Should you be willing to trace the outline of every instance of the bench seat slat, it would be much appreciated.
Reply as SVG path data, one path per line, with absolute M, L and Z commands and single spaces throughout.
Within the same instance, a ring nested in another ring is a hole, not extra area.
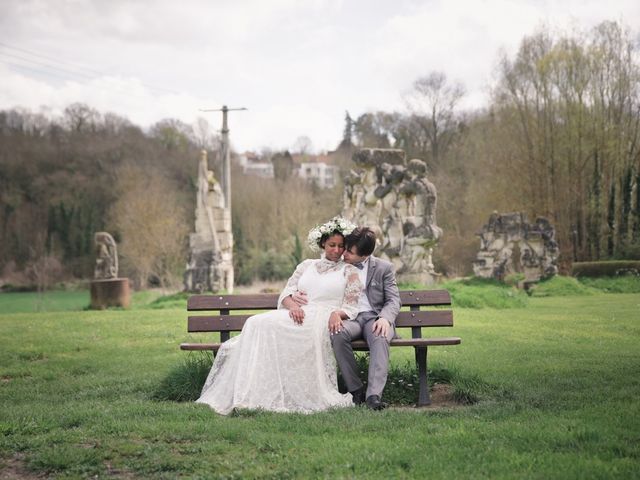
M 392 340 L 391 346 L 432 346 L 457 345 L 461 343 L 461 337 L 439 337 L 437 338 L 408 338 L 406 339 L 402 338 Z M 182 343 L 179 347 L 183 350 L 195 351 L 208 350 L 217 351 L 222 344 L 220 343 Z M 354 349 L 354 350 L 363 351 L 368 350 L 368 346 L 364 340 L 358 340 L 351 343 Z
M 201 311 L 225 309 L 233 310 L 238 309 L 246 310 L 275 309 L 277 305 L 278 294 L 229 295 L 212 295 L 194 295 L 189 297 L 187 305 L 188 311 Z M 451 299 L 448 290 L 412 290 L 400 292 L 401 301 L 403 306 L 428 306 L 451 305 Z
M 188 316 L 188 332 L 240 331 L 245 322 L 251 315 L 247 314 L 241 315 Z M 453 326 L 453 313 L 449 310 L 433 310 L 431 311 L 414 311 L 400 312 L 396 320 L 396 327 L 448 327 Z

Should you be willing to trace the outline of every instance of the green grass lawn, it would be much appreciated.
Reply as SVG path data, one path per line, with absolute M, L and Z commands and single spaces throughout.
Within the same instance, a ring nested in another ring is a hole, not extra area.
M 454 308 L 455 327 L 439 333 L 462 336 L 463 345 L 430 349 L 430 366 L 455 370 L 461 379 L 476 379 L 479 402 L 472 405 L 443 409 L 389 409 L 379 413 L 356 408 L 309 415 L 246 412 L 230 417 L 220 417 L 203 405 L 153 400 L 159 385 L 188 354 L 178 350 L 178 344 L 190 338 L 186 331 L 186 313 L 183 308 L 7 313 L 4 294 L 0 294 L 0 476 L 31 475 L 59 478 L 301 478 L 625 478 L 640 478 L 640 296 L 636 294 L 604 294 L 596 290 L 588 295 L 528 298 L 523 305 L 505 309 Z M 394 348 L 392 364 L 404 364 L 413 357 L 413 350 Z
M 74 311 L 87 310 L 90 304 L 90 291 L 85 289 L 66 291 L 24 292 L 17 293 L 13 292 L 0 292 L 0 314 L 19 313 Z M 131 309 L 157 307 L 163 308 L 169 303 L 176 307 L 186 305 L 186 298 L 183 293 L 160 298 L 161 293 L 153 291 L 131 292 Z

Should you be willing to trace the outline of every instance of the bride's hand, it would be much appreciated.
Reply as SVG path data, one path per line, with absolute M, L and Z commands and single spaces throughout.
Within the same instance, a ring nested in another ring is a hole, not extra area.
M 294 323 L 301 325 L 302 324 L 304 319 L 305 313 L 303 309 L 299 307 L 295 307 L 289 310 L 289 316 L 293 319 Z

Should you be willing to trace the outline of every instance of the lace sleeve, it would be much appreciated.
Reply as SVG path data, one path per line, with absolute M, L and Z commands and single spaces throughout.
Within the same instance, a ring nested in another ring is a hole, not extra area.
M 282 305 L 282 301 L 288 296 L 292 294 L 297 291 L 297 287 L 299 279 L 307 268 L 313 263 L 312 259 L 305 260 L 297 266 L 294 272 L 287 282 L 286 286 L 280 295 L 278 299 L 278 309 L 284 308 Z
M 344 274 L 346 278 L 346 283 L 344 295 L 342 303 L 341 310 L 345 312 L 350 320 L 354 319 L 358 313 L 358 307 L 359 299 L 363 289 L 363 285 L 359 277 L 358 270 L 353 265 L 345 265 Z

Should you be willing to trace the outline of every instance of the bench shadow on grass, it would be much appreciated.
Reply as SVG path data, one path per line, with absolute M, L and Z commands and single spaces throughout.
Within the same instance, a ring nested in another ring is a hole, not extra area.
M 481 401 L 503 399 L 512 396 L 502 387 L 488 383 L 476 375 L 463 372 L 455 368 L 448 368 L 437 365 L 429 370 L 429 384 L 432 403 L 430 408 L 445 408 L 472 405 Z M 152 398 L 162 401 L 192 402 L 198 398 L 212 364 L 213 355 L 208 352 L 189 352 L 181 362 L 172 368 L 153 393 Z M 419 390 L 418 373 L 414 363 L 408 361 L 403 365 L 391 365 L 383 399 L 392 407 L 406 408 L 416 406 Z M 357 354 L 357 364 L 363 383 L 367 383 L 366 373 L 368 369 L 368 354 Z M 339 391 L 346 391 L 339 375 Z

